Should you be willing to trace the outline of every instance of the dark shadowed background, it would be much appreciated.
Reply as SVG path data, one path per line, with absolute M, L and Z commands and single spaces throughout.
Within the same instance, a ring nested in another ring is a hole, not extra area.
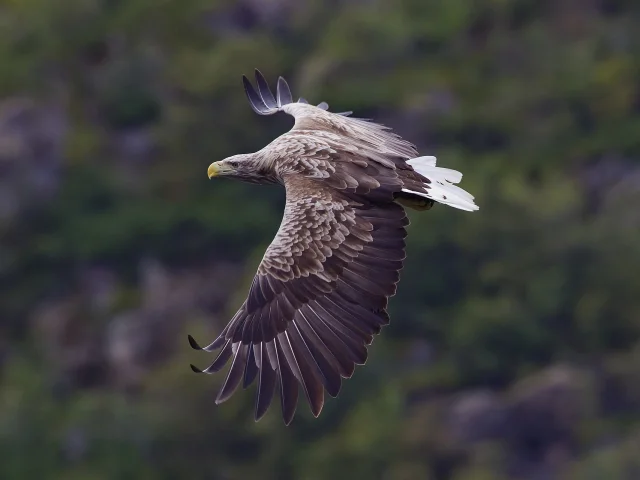
M 640 468 L 640 3 L 633 0 L 313 0 L 3 0 L 0 4 L 0 479 L 315 479 L 454 480 L 639 479 Z M 279 74 L 288 79 L 296 95 L 387 124 L 443 165 L 464 171 L 463 187 L 475 195 L 481 211 L 471 214 L 442 206 L 411 216 L 407 262 L 397 296 L 391 300 L 392 322 L 370 348 L 370 358 L 315 420 L 303 404 L 289 429 L 283 426 L 277 401 L 261 422 L 253 423 L 253 388 L 219 407 L 213 401 L 224 375 L 198 377 L 189 370 L 189 362 L 204 367 L 213 357 L 188 348 L 187 332 L 203 342 L 213 339 L 242 302 L 253 273 L 282 216 L 283 190 L 207 179 L 207 165 L 229 155 L 257 150 L 293 125 L 289 116 L 259 117 L 249 109 L 240 78 L 258 67 L 273 84 Z

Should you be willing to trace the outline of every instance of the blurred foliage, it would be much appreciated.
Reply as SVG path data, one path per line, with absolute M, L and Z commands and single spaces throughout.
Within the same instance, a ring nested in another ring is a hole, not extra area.
M 640 431 L 640 274 L 640 160 L 640 9 L 634 0 L 557 1 L 521 0 L 276 1 L 186 0 L 4 0 L 0 5 L 0 97 L 29 97 L 64 108 L 68 122 L 56 194 L 49 200 L 23 208 L 17 216 L 0 218 L 0 320 L 3 373 L 0 395 L 0 477 L 4 479 L 289 478 L 350 478 L 475 480 L 509 478 L 639 479 L 637 454 Z M 223 378 L 190 376 L 187 363 L 205 360 L 188 350 L 184 333 L 172 337 L 175 347 L 145 375 L 134 394 L 108 384 L 93 388 L 58 386 L 58 366 L 41 351 L 32 314 L 39 305 L 83 290 L 78 271 L 95 265 L 108 268 L 119 280 L 120 301 L 104 315 L 86 314 L 97 330 L 139 298 L 138 263 L 149 256 L 178 269 L 231 260 L 244 272 L 243 284 L 220 287 L 238 289 L 214 323 L 199 314 L 189 320 L 190 332 L 207 325 L 205 336 L 218 329 L 241 300 L 256 263 L 279 224 L 284 197 L 281 190 L 206 180 L 205 171 L 210 162 L 237 153 L 257 150 L 291 126 L 290 117 L 257 117 L 247 105 L 239 79 L 257 67 L 270 79 L 285 75 L 298 95 L 386 123 L 446 166 L 465 172 L 463 187 L 475 195 L 481 211 L 472 215 L 441 207 L 411 217 L 407 262 L 397 296 L 391 302 L 392 323 L 370 349 L 370 359 L 316 420 L 304 409 L 289 429 L 282 426 L 277 406 L 257 425 L 251 417 L 252 394 L 238 394 L 224 406 L 214 406 L 214 391 Z M 554 411 L 532 386 L 525 390 L 531 401 L 519 397 L 520 382 L 559 362 L 587 370 L 589 389 L 569 380 L 568 411 L 586 412 L 566 425 L 555 417 L 525 422 L 523 412 Z M 497 412 L 510 412 L 505 426 L 478 442 L 457 440 L 447 419 L 454 399 L 481 388 L 496 392 Z

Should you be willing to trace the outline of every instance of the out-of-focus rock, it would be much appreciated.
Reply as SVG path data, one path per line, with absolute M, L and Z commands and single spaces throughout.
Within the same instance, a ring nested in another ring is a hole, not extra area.
M 12 219 L 24 208 L 44 202 L 51 198 L 56 192 L 60 182 L 64 143 L 68 127 L 66 112 L 61 107 L 54 105 L 41 105 L 28 98 L 11 98 L 0 103 L 0 219 Z
M 480 390 L 459 394 L 446 404 L 445 426 L 446 436 L 457 447 L 470 453 L 476 450 L 475 444 L 506 438 L 505 457 L 510 475 L 516 478 L 539 479 L 553 478 L 572 460 L 577 441 L 579 423 L 596 408 L 595 384 L 592 377 L 579 369 L 561 365 L 552 367 L 518 382 L 507 392 L 500 394 L 487 390 Z
M 606 361 L 600 374 L 599 391 L 600 406 L 603 414 L 607 415 L 634 414 L 640 411 L 640 344 L 632 352 L 615 355 Z
M 62 447 L 62 452 L 66 460 L 71 463 L 77 463 L 83 460 L 86 456 L 89 449 L 90 443 L 85 430 L 77 427 L 75 428 L 70 428 L 64 435 L 61 447 Z
M 167 268 L 155 259 L 148 258 L 141 261 L 139 268 L 140 274 L 140 288 L 142 296 L 139 307 L 117 315 L 109 323 L 105 337 L 107 360 L 114 383 L 123 386 L 133 386 L 141 380 L 148 369 L 169 357 L 178 343 L 185 340 L 180 334 L 185 322 L 198 316 L 208 316 L 206 312 L 219 311 L 225 308 L 234 279 L 239 278 L 239 270 L 230 264 L 216 264 L 198 268 L 173 271 Z
M 166 327 L 167 322 L 162 318 L 147 314 L 141 311 L 129 311 L 115 317 L 111 320 L 105 333 L 106 354 L 112 381 L 117 385 L 127 387 L 134 386 L 139 382 L 146 371 L 151 356 L 160 354 L 158 342 L 164 337 L 160 333 L 159 328 Z
M 78 278 L 79 288 L 76 295 L 44 303 L 36 309 L 32 321 L 46 361 L 56 373 L 57 382 L 66 389 L 112 383 L 125 388 L 137 386 L 150 368 L 169 358 L 179 342 L 185 340 L 181 334 L 186 321 L 226 308 L 230 290 L 241 272 L 231 264 L 217 264 L 196 268 L 173 271 L 154 259 L 146 259 L 140 262 L 140 300 L 133 307 L 116 313 L 119 284 L 114 273 L 103 267 L 92 267 L 81 272 Z
M 216 35 L 237 36 L 258 26 L 272 30 L 290 28 L 292 16 L 297 6 L 301 6 L 300 3 L 290 0 L 241 0 L 228 7 L 216 10 L 207 16 L 207 24 Z
M 572 367 L 562 365 L 552 367 L 517 383 L 511 390 L 508 397 L 510 407 L 509 422 L 512 439 L 517 443 L 523 443 L 532 447 L 548 445 L 558 442 L 572 443 L 577 423 L 594 409 L 594 384 L 592 379 L 587 373 Z
M 507 404 L 496 394 L 488 390 L 479 390 L 460 394 L 452 401 L 448 416 L 449 420 L 448 427 L 450 433 L 456 441 L 465 444 L 492 439 L 506 432 L 508 414 Z
M 244 0 L 244 4 L 254 13 L 261 24 L 280 27 L 289 24 L 290 17 L 297 3 L 297 2 L 290 0 Z
M 604 216 L 614 218 L 616 224 L 630 225 L 636 228 L 640 223 L 640 217 L 636 209 L 625 208 L 626 205 L 636 203 L 640 198 L 640 169 L 634 159 L 611 154 L 607 155 L 590 165 L 583 167 L 577 176 L 586 192 L 587 205 L 590 213 L 600 213 Z
M 225 307 L 233 284 L 239 280 L 241 272 L 236 265 L 229 263 L 218 263 L 197 268 L 170 271 L 164 267 L 156 259 L 144 259 L 140 265 L 140 273 L 142 293 L 142 307 L 148 311 L 162 311 L 179 312 L 192 307 L 215 311 Z
M 550 368 L 516 383 L 507 396 L 508 408 L 508 428 L 505 434 L 511 453 L 511 473 L 516 476 L 527 472 L 528 478 L 548 478 L 549 471 L 558 471 L 570 457 L 570 452 L 576 447 L 579 423 L 594 411 L 596 398 L 593 379 L 585 372 L 568 366 L 558 365 Z
M 54 373 L 54 383 L 65 391 L 72 388 L 97 386 L 105 383 L 105 372 L 104 356 L 98 329 L 93 320 L 91 311 L 84 297 L 74 296 L 62 300 L 46 302 L 36 309 L 32 317 L 32 323 L 44 358 Z
M 82 278 L 81 282 L 82 288 L 82 294 L 86 296 L 91 310 L 99 314 L 106 314 L 113 306 L 115 299 L 117 287 L 117 277 L 112 271 L 107 268 L 101 267 L 91 267 L 82 273 Z

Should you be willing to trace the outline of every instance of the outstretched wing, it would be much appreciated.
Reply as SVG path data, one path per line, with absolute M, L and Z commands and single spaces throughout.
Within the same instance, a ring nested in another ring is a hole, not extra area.
M 245 302 L 217 339 L 202 350 L 211 351 L 221 348 L 217 357 L 204 373 L 218 372 L 231 358 L 231 366 L 215 402 L 220 403 L 228 399 L 242 382 L 245 388 L 258 378 L 255 414 L 256 421 L 264 415 L 279 385 L 282 412 L 286 425 L 291 422 L 296 409 L 300 384 L 315 416 L 319 415 L 324 403 L 324 390 L 336 397 L 341 387 L 341 379 L 352 376 L 356 364 L 364 364 L 367 358 L 367 345 L 389 320 L 386 310 L 388 298 L 395 293 L 404 256 L 407 219 L 403 208 L 392 202 L 374 204 L 345 184 L 343 190 L 300 175 L 291 175 L 284 178 L 287 197 L 284 216 L 279 230 L 260 264 Z M 190 337 L 190 344 L 199 350 L 197 343 Z
M 290 89 L 284 78 L 279 77 L 275 97 L 271 91 L 263 75 L 256 69 L 255 74 L 258 90 L 256 91 L 245 75 L 243 81 L 246 94 L 252 109 L 260 115 L 271 115 L 281 111 L 291 115 L 296 119 L 292 132 L 300 131 L 308 133 L 309 131 L 330 133 L 341 137 L 342 143 L 356 149 L 363 149 L 377 155 L 371 160 L 378 161 L 388 167 L 394 167 L 390 159 L 399 159 L 395 166 L 410 171 L 414 170 L 404 161 L 419 156 L 416 147 L 393 132 L 388 127 L 364 119 L 349 117 L 353 112 L 332 113 L 328 111 L 329 105 L 324 101 L 317 106 L 310 105 L 303 97 L 294 103 Z M 386 159 L 380 160 L 383 156 L 391 157 Z

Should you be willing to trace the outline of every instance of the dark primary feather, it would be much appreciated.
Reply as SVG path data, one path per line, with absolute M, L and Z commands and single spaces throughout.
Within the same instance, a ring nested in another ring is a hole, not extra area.
M 275 98 L 271 91 L 265 78 L 259 70 L 255 68 L 255 77 L 258 90 L 257 92 L 246 76 L 242 76 L 243 83 L 246 95 L 253 110 L 260 115 L 270 115 L 280 111 L 282 106 L 293 103 L 293 99 L 289 85 L 284 78 L 280 77 L 278 79 Z M 328 110 L 329 106 L 326 102 L 322 102 L 316 106 L 323 110 Z M 338 115 L 347 116 L 352 115 L 351 111 L 337 113 Z M 308 101 L 304 98 L 300 97 L 298 103 L 308 104 Z
M 281 107 L 288 104 L 292 103 L 292 95 L 288 84 L 283 77 L 279 77 L 277 84 L 277 96 L 278 106 Z
M 263 75 L 257 69 L 255 72 L 256 81 L 259 89 L 260 95 L 263 101 L 268 108 L 277 108 L 278 104 L 271 91 L 270 90 L 267 82 Z

